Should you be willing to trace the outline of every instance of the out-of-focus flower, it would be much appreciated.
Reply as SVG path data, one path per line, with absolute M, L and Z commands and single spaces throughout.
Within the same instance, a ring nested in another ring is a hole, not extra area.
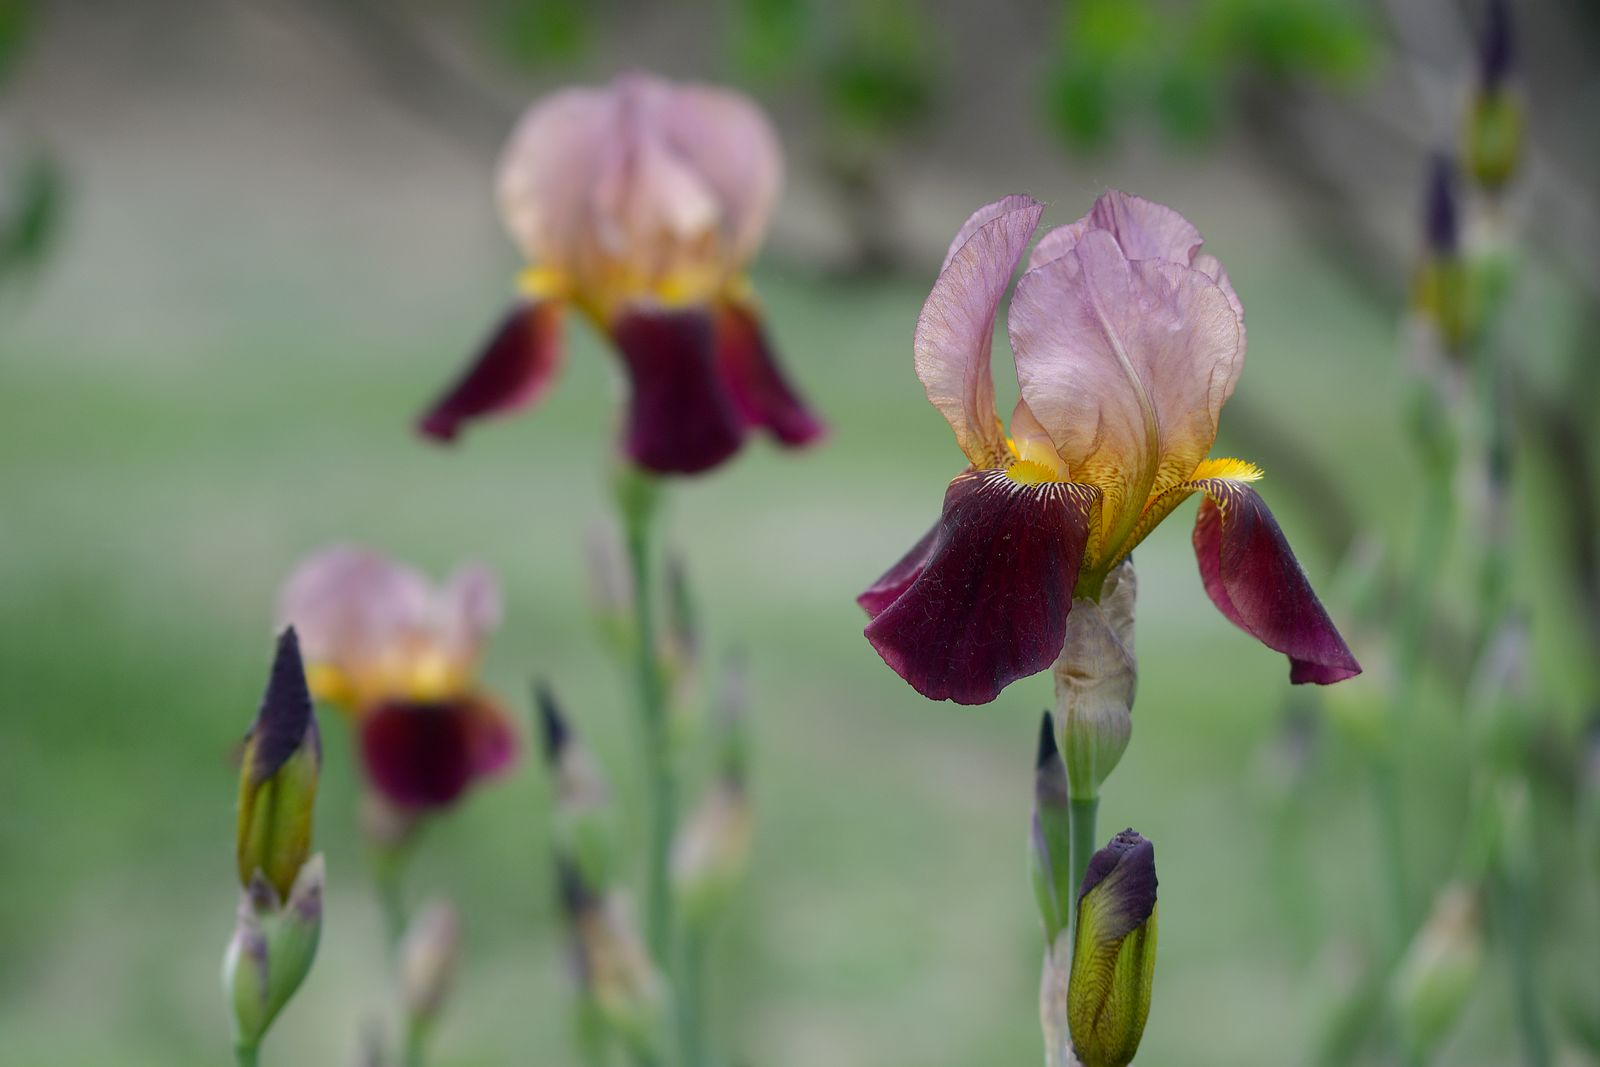
M 1413 304 L 1418 315 L 1436 335 L 1445 352 L 1458 353 L 1475 336 L 1480 317 L 1472 267 L 1462 252 L 1462 211 L 1459 174 L 1455 160 L 1443 153 L 1435 155 L 1430 162 L 1423 199 L 1423 248 L 1413 284 Z
M 1193 541 L 1207 593 L 1230 620 L 1291 660 L 1291 682 L 1329 683 L 1355 675 L 1360 668 L 1317 599 L 1272 515 L 1253 488 L 1262 471 L 1240 460 L 1208 458 L 1220 412 L 1242 368 L 1245 339 L 1242 307 L 1219 261 L 1201 251 L 1202 238 L 1191 224 L 1167 207 L 1112 190 L 1083 219 L 1047 233 L 1034 250 L 1009 308 L 1009 332 L 1022 392 L 1007 434 L 996 414 L 989 345 L 999 307 L 1044 208 L 1028 196 L 1012 196 L 979 209 L 958 232 L 916 328 L 914 365 L 931 401 L 949 421 L 971 466 L 949 484 L 940 521 L 858 600 L 872 617 L 865 634 L 888 664 L 925 696 L 971 704 L 990 702 L 1011 681 L 1045 670 L 1062 652 L 1074 597 L 1100 598 L 1109 574 L 1180 502 L 1202 493 Z
M 1157 883 L 1153 845 L 1130 829 L 1121 833 L 1091 858 L 1078 898 L 1074 945 L 1067 995 L 1067 1014 L 1074 1053 L 1084 1067 L 1121 1067 L 1133 1061 L 1149 1014 L 1157 940 Z
M 1483 969 L 1484 943 L 1479 895 L 1472 887 L 1460 883 L 1447 886 L 1438 896 L 1426 922 L 1409 947 L 1394 976 L 1391 993 L 1409 1045 L 1421 1057 L 1433 1052 L 1455 1023 Z
M 1508 0 L 1489 0 L 1485 8 L 1483 25 L 1479 38 L 1479 63 L 1477 83 L 1466 116 L 1465 155 L 1468 171 L 1480 185 L 1491 192 L 1500 192 L 1514 175 L 1522 155 L 1525 128 L 1523 99 L 1514 82 L 1515 52 L 1514 28 Z
M 237 866 L 242 887 L 235 928 L 223 961 L 222 984 L 232 1015 L 236 1045 L 242 1050 L 253 1050 L 302 982 L 314 961 L 321 928 L 324 869 L 321 855 L 309 856 L 313 809 L 321 756 L 318 730 L 293 628 L 281 633 L 263 701 L 246 739 L 240 778 L 237 841 Z
M 440 589 L 417 572 L 376 553 L 351 547 L 335 547 L 310 556 L 289 576 L 280 599 L 280 617 L 298 628 L 313 694 L 344 711 L 358 727 L 364 766 L 372 785 L 386 802 L 408 813 L 453 803 L 474 780 L 504 770 L 515 758 L 516 736 L 507 714 L 477 686 L 476 675 L 483 645 L 501 618 L 500 594 L 492 577 L 480 567 L 463 567 Z
M 320 738 L 295 632 L 291 627 L 280 634 L 269 679 L 258 713 L 245 739 L 237 806 L 236 855 L 241 886 L 248 889 L 259 872 L 281 901 L 287 899 L 311 848 L 313 811 L 321 762 Z
M 468 371 L 422 416 L 421 431 L 437 440 L 452 440 L 468 420 L 524 407 L 546 391 L 560 362 L 562 318 L 569 305 L 581 310 L 615 345 L 631 386 L 622 445 L 633 462 L 661 474 L 689 474 L 708 470 L 735 454 L 751 429 L 763 430 L 788 447 L 816 440 L 823 429 L 780 372 L 744 274 L 764 235 L 781 184 L 782 160 L 776 137 L 760 109 L 739 93 L 708 86 L 676 83 L 632 72 L 603 87 L 566 88 L 535 103 L 523 117 L 502 154 L 498 180 L 499 203 L 507 226 L 530 265 L 519 281 L 521 295 Z
M 461 946 L 461 926 L 458 912 L 448 900 L 439 899 L 430 903 L 414 918 L 400 946 L 398 977 L 402 1003 L 412 1027 L 431 1025 L 437 1018 L 448 996 L 459 962 Z

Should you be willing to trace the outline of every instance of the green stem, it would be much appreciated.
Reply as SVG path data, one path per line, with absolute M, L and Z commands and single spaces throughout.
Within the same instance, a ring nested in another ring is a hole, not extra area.
M 1519 1031 L 1521 1035 L 1525 1064 L 1529 1067 L 1550 1067 L 1552 1060 L 1550 1039 L 1546 1030 L 1537 974 L 1536 927 L 1526 880 L 1516 872 L 1507 872 L 1502 879 L 1510 957 L 1510 969 Z
M 428 1025 L 420 1020 L 413 1018 L 407 1021 L 402 1046 L 401 1061 L 402 1067 L 423 1067 L 426 1058 L 425 1054 Z
M 1076 894 L 1083 881 L 1091 858 L 1097 849 L 1096 820 L 1098 805 L 1098 797 L 1080 798 L 1073 797 L 1069 803 L 1070 864 L 1073 898 L 1066 903 L 1068 913 L 1069 929 L 1075 928 L 1076 912 Z
M 705 1061 L 705 1027 L 706 935 L 702 930 L 686 930 L 682 945 L 681 970 L 677 992 L 680 1057 L 679 1067 L 702 1067 Z
M 1386 958 L 1391 966 L 1399 961 L 1405 951 L 1410 935 L 1410 927 L 1405 866 L 1406 851 L 1399 777 L 1393 752 L 1383 751 L 1375 754 L 1372 769 L 1372 780 L 1379 852 L 1379 865 L 1386 875 L 1383 879 L 1388 926 Z
M 258 1045 L 240 1042 L 235 1044 L 235 1059 L 238 1067 L 258 1067 L 260 1061 Z
M 641 472 L 626 476 L 637 480 L 623 489 L 621 508 L 634 592 L 636 680 L 640 710 L 645 778 L 649 796 L 650 837 L 647 876 L 647 936 L 652 957 L 664 967 L 671 959 L 672 903 L 668 864 L 671 839 L 675 825 L 675 796 L 663 681 L 659 660 L 654 613 L 654 578 L 651 554 L 656 489 Z

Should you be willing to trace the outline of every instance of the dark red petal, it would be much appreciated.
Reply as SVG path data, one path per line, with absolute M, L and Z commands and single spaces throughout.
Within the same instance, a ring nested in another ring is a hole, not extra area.
M 515 761 L 518 748 L 517 734 L 510 718 L 497 704 L 480 697 L 469 704 L 467 708 L 471 770 L 473 778 L 490 776 L 508 769 Z
M 1198 511 L 1193 541 L 1204 585 L 1213 602 L 1230 620 L 1269 647 L 1290 657 L 1292 683 L 1330 684 L 1359 674 L 1362 670 L 1316 596 L 1273 516 L 1254 489 L 1240 483 L 1212 478 L 1199 484 L 1207 495 Z
M 864 634 L 887 663 L 924 696 L 970 705 L 991 702 L 1008 683 L 1048 668 L 1061 652 L 1074 589 L 1087 537 L 1088 489 L 1057 483 L 1023 486 L 998 469 L 966 472 L 952 481 L 927 563 L 902 594 L 872 619 Z
M 897 599 L 920 575 L 932 556 L 941 524 L 935 523 L 906 554 L 865 591 L 856 598 L 858 603 L 870 617 L 875 617 Z
M 824 425 L 806 406 L 784 377 L 758 318 L 752 310 L 740 304 L 724 304 L 717 313 L 717 360 L 719 370 L 746 425 L 764 428 L 785 446 L 797 447 L 814 441 L 824 434 Z
M 659 474 L 688 474 L 704 472 L 736 453 L 744 437 L 744 424 L 715 366 L 715 344 L 711 312 L 701 309 L 678 311 L 634 310 L 623 313 L 615 322 L 612 336 L 622 355 L 632 385 L 624 440 L 627 454 L 640 465 Z
M 456 800 L 472 780 L 478 755 L 471 702 L 438 703 L 390 702 L 366 713 L 361 720 L 362 755 L 370 781 L 387 800 L 402 808 L 429 808 L 445 806 Z
M 547 300 L 538 302 L 519 302 L 508 312 L 483 347 L 475 362 L 426 412 L 417 424 L 421 434 L 440 441 L 453 441 L 464 423 L 481 417 L 513 411 L 534 401 L 548 388 L 561 361 L 560 325 L 563 307 L 559 302 Z

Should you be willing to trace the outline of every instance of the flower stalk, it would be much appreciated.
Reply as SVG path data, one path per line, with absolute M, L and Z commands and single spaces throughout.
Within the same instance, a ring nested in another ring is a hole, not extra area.
M 670 850 L 676 823 L 676 784 L 666 703 L 666 691 L 659 653 L 655 616 L 653 555 L 655 522 L 660 509 L 660 487 L 657 478 L 641 468 L 628 467 L 618 476 L 615 496 L 622 523 L 633 591 L 635 678 L 641 733 L 641 747 L 649 806 L 650 825 L 646 881 L 646 932 L 651 955 L 656 961 L 671 960 L 673 920 Z

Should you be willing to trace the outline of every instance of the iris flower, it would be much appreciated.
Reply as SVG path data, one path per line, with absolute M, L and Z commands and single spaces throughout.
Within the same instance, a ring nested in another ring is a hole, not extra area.
M 298 630 L 312 694 L 343 711 L 359 729 L 361 755 L 369 781 L 383 799 L 403 810 L 424 810 L 450 805 L 476 780 L 504 769 L 515 759 L 516 736 L 506 712 L 478 687 L 475 676 L 484 643 L 501 619 L 500 593 L 492 577 L 479 567 L 462 567 L 443 588 L 437 588 L 421 574 L 371 551 L 335 546 L 303 560 L 285 584 L 280 601 L 280 616 Z
M 787 447 L 816 440 L 823 428 L 784 377 L 766 337 L 745 270 L 761 242 L 780 189 L 782 160 L 776 137 L 760 110 L 741 94 L 708 86 L 673 83 L 635 72 L 600 88 L 566 88 L 535 103 L 520 121 L 500 160 L 497 195 L 505 223 L 529 264 L 519 280 L 520 295 L 465 374 L 435 402 L 419 422 L 423 434 L 448 442 L 471 419 L 521 408 L 544 395 L 561 360 L 563 318 L 570 307 L 580 311 L 613 343 L 630 384 L 622 447 L 635 463 L 660 474 L 689 474 L 708 470 L 734 455 L 752 429 L 765 432 Z
M 915 329 L 915 367 L 930 400 L 949 422 L 971 466 L 950 482 L 939 522 L 858 600 L 871 617 L 865 635 L 890 666 L 928 698 L 974 704 L 990 702 L 1010 682 L 1046 669 L 1061 654 L 1074 597 L 1098 598 L 1109 573 L 1187 497 L 1202 493 L 1193 539 L 1205 589 L 1224 616 L 1291 661 L 1291 682 L 1332 683 L 1361 670 L 1320 603 L 1254 484 L 1263 472 L 1242 460 L 1209 457 L 1221 411 L 1242 369 L 1245 339 L 1242 307 L 1218 259 L 1201 251 L 1201 234 L 1175 210 L 1113 190 L 1099 199 L 1085 218 L 1047 233 L 1034 249 L 1011 301 L 1007 323 L 1021 390 L 1008 435 L 996 413 L 990 362 L 991 335 L 1001 302 L 1044 209 L 1028 196 L 1012 196 L 982 208 L 960 228 Z

